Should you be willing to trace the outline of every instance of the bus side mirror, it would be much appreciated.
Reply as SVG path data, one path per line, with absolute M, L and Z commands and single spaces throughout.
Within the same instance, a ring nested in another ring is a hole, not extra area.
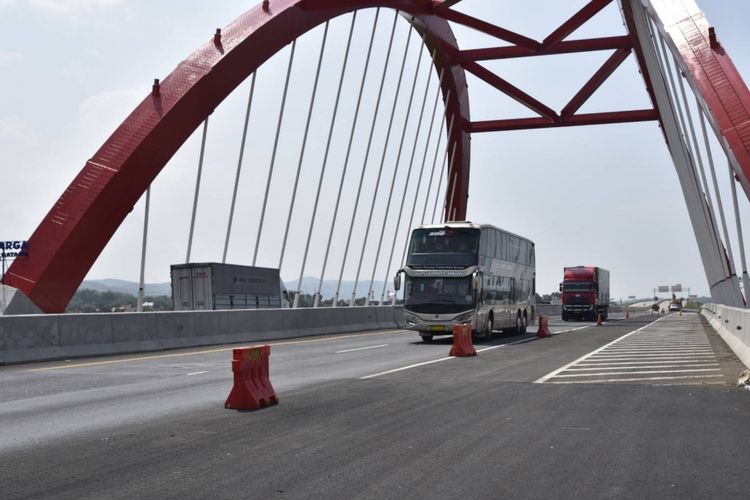
M 561 282 L 559 285 L 559 292 L 562 292 L 563 290 L 563 285 Z
M 399 291 L 401 287 L 401 272 L 403 271 L 398 271 L 394 277 L 394 289 L 395 291 Z
M 480 276 L 476 273 L 472 275 L 472 288 L 474 292 L 477 292 L 480 288 Z

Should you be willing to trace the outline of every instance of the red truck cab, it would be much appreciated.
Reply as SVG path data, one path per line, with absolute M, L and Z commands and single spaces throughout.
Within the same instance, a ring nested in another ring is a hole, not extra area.
M 564 267 L 564 278 L 559 290 L 562 294 L 562 319 L 566 321 L 572 319 L 583 319 L 596 320 L 599 314 L 603 315 L 604 319 L 608 317 L 609 295 L 609 271 L 595 266 Z

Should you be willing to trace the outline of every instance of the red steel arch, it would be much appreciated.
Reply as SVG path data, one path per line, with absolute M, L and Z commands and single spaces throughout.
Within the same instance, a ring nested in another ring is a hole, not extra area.
M 456 184 L 450 205 L 456 209 L 456 219 L 464 219 L 468 194 L 470 148 L 470 116 L 465 72 L 451 55 L 459 50 L 449 23 L 434 12 L 434 3 L 430 0 L 274 0 L 264 2 L 242 15 L 184 61 L 140 104 L 86 164 L 39 225 L 29 240 L 32 259 L 15 261 L 4 277 L 4 283 L 19 289 L 43 311 L 49 313 L 62 312 L 97 258 L 121 223 L 172 156 L 204 120 L 228 95 L 262 64 L 288 44 L 313 28 L 343 14 L 367 8 L 384 7 L 399 10 L 421 34 L 426 33 L 425 43 L 430 50 L 437 49 L 435 70 L 446 69 L 442 84 L 444 100 L 450 91 L 446 120 L 456 117 L 449 144 L 456 149 L 453 169 L 448 178 Z

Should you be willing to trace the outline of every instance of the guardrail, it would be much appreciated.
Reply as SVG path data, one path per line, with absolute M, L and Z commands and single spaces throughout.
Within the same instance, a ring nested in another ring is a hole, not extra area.
M 252 342 L 319 335 L 398 328 L 402 317 L 401 307 L 343 307 L 337 308 L 273 309 L 255 310 L 72 314 L 0 316 L 0 364 L 40 361 L 99 355 L 121 354 L 210 345 Z
M 707 304 L 703 306 L 701 314 L 706 318 L 717 332 L 735 353 L 746 367 L 750 367 L 750 310 L 739 308 L 715 304 Z

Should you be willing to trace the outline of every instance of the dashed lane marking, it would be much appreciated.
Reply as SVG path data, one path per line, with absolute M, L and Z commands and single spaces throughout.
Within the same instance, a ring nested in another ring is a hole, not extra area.
M 369 346 L 358 348 L 348 349 L 344 350 L 336 351 L 336 354 L 348 353 L 353 352 L 367 350 L 382 348 L 389 346 L 391 344 L 382 344 L 380 345 Z

